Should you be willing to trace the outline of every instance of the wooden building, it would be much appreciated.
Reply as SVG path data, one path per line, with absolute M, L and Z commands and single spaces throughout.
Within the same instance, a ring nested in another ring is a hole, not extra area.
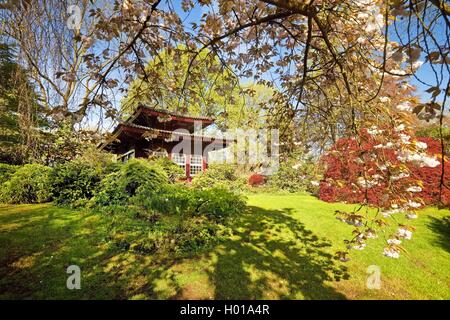
M 119 161 L 124 162 L 133 157 L 146 158 L 153 156 L 167 156 L 185 170 L 187 180 L 207 168 L 209 152 L 221 149 L 236 141 L 232 139 L 220 138 L 202 135 L 201 132 L 208 126 L 214 123 L 214 119 L 206 117 L 190 116 L 174 112 L 152 108 L 145 105 L 140 105 L 133 114 L 126 121 L 119 123 L 112 133 L 111 137 L 99 145 L 99 148 L 116 154 Z

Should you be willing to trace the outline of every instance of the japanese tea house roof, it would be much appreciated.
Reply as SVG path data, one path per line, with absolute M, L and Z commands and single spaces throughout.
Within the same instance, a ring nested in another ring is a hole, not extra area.
M 114 143 L 123 132 L 130 132 L 140 134 L 139 138 L 146 138 L 142 135 L 146 133 L 155 134 L 158 139 L 170 139 L 175 136 L 197 140 L 210 141 L 214 143 L 222 143 L 229 144 L 236 141 L 235 139 L 223 138 L 176 131 L 165 130 L 141 125 L 134 123 L 138 116 L 143 113 L 153 116 L 161 116 L 168 115 L 173 118 L 170 120 L 181 121 L 201 121 L 202 126 L 211 124 L 214 122 L 214 118 L 199 116 L 190 116 L 175 112 L 159 109 L 149 107 L 145 105 L 141 104 L 133 115 L 129 117 L 126 121 L 120 123 L 114 130 L 111 137 L 97 146 L 102 150 L 112 143 Z
M 203 122 L 207 124 L 212 124 L 215 119 L 210 117 L 202 116 L 198 116 L 188 115 L 184 113 L 155 108 L 148 106 L 144 104 L 139 104 L 138 108 L 137 108 L 135 113 L 126 121 L 134 120 L 141 112 L 151 115 L 156 116 L 162 116 L 167 115 L 172 117 L 172 120 L 191 121 L 198 121 Z

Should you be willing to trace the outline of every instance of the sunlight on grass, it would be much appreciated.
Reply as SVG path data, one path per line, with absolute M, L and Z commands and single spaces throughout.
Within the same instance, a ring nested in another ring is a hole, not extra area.
M 414 223 L 417 228 L 412 240 L 405 242 L 407 253 L 397 260 L 388 259 L 381 254 L 383 246 L 382 239 L 373 240 L 365 250 L 352 252 L 350 262 L 343 264 L 331 258 L 351 230 L 348 226 L 336 220 L 333 214 L 335 209 L 353 209 L 352 205 L 324 203 L 309 195 L 293 194 L 254 194 L 249 196 L 249 209 L 234 222 L 233 235 L 212 250 L 188 259 L 174 260 L 169 258 L 135 254 L 111 248 L 103 241 L 107 233 L 105 217 L 81 211 L 59 208 L 48 204 L 34 205 L 0 206 L 0 298 L 121 299 L 344 299 L 450 299 L 450 284 L 449 211 L 427 208 Z M 67 276 L 65 269 L 72 264 L 80 265 L 82 272 L 82 289 L 71 291 L 65 287 Z M 366 289 L 367 269 L 371 264 L 381 267 L 382 288 L 378 290 Z
M 382 239 L 373 240 L 364 251 L 352 251 L 352 261 L 346 264 L 352 279 L 334 283 L 332 285 L 349 298 L 368 298 L 425 299 L 429 298 L 442 299 L 450 299 L 450 284 L 448 275 L 450 271 L 450 257 L 449 250 L 445 248 L 443 237 L 450 234 L 450 228 L 441 228 L 440 232 L 435 232 L 430 225 L 433 221 L 442 221 L 450 216 L 450 211 L 427 208 L 421 212 L 420 218 L 411 223 L 417 227 L 412 240 L 403 242 L 407 251 L 399 260 L 389 259 L 381 255 L 382 249 L 384 244 Z M 338 249 L 343 239 L 349 235 L 352 228 L 334 219 L 333 210 L 353 209 L 355 205 L 332 204 L 319 201 L 313 197 L 304 195 L 254 195 L 248 203 L 269 209 L 292 208 L 292 217 L 301 222 L 318 236 L 326 237 L 333 244 L 330 253 Z M 365 285 L 367 276 L 366 270 L 369 265 L 376 265 L 381 268 L 382 286 L 381 290 L 368 290 Z

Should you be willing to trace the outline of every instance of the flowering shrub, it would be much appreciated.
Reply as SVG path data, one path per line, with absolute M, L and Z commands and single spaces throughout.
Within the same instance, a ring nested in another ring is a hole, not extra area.
M 383 255 L 393 258 L 398 258 L 403 249 L 400 245 L 403 239 L 410 239 L 414 228 L 403 223 L 393 215 L 403 214 L 406 219 L 417 219 L 417 210 L 427 203 L 434 203 L 438 200 L 441 168 L 441 151 L 438 142 L 430 138 L 414 139 L 409 128 L 398 118 L 393 117 L 390 124 L 363 129 L 355 137 L 339 140 L 328 153 L 323 156 L 321 160 L 326 169 L 320 185 L 320 199 L 327 201 L 344 201 L 352 203 L 360 203 L 367 207 L 363 211 L 361 206 L 352 212 L 336 211 L 336 218 L 354 227 L 352 239 L 345 241 L 348 249 L 361 250 L 365 248 L 368 239 L 377 237 L 378 231 L 385 233 L 388 226 L 393 226 L 386 219 L 391 218 L 394 224 L 398 226 L 391 234 L 384 249 Z M 346 262 L 348 251 L 339 251 L 336 257 Z M 446 193 L 441 199 L 448 204 L 449 195 L 448 190 L 442 190 Z M 368 205 L 374 205 L 382 211 L 368 209 Z M 450 169 L 446 161 L 445 167 L 447 174 Z
M 423 167 L 419 168 L 415 167 L 411 167 L 411 173 L 412 177 L 421 181 L 422 183 L 422 190 L 417 194 L 423 199 L 426 204 L 436 204 L 439 202 L 440 190 L 440 184 L 442 171 L 441 156 L 442 153 L 440 141 L 432 138 L 418 138 L 418 140 L 426 144 L 428 153 L 431 155 L 435 155 L 439 162 L 439 165 L 435 167 Z M 450 162 L 447 158 L 444 162 L 444 184 L 448 186 L 450 182 Z M 446 206 L 450 206 L 450 190 L 444 187 L 442 189 L 441 202 Z
M 256 173 L 255 173 L 251 175 L 248 180 L 248 184 L 251 186 L 257 186 L 261 185 L 265 183 L 265 178 L 263 175 Z
M 329 153 L 322 157 L 321 162 L 326 166 L 326 171 L 320 185 L 319 195 L 320 199 L 329 202 L 343 201 L 350 203 L 363 203 L 366 199 L 369 204 L 377 206 L 384 206 L 383 197 L 386 192 L 387 182 L 379 180 L 384 174 L 374 161 L 365 163 L 368 173 L 373 173 L 372 179 L 363 179 L 364 165 L 359 158 L 359 155 L 372 149 L 381 149 L 389 162 L 399 164 L 401 159 L 397 159 L 393 144 L 383 148 L 377 144 L 375 140 L 367 140 L 365 144 L 359 145 L 355 139 L 344 138 L 337 141 Z M 442 167 L 440 162 L 441 152 L 440 142 L 432 138 L 417 138 L 417 145 L 427 151 L 428 158 L 424 158 L 428 166 L 420 166 L 414 165 L 414 161 L 407 164 L 409 172 L 400 173 L 396 176 L 392 174 L 392 180 L 397 181 L 402 178 L 408 182 L 416 181 L 418 185 L 409 187 L 406 191 L 411 192 L 423 200 L 424 204 L 435 204 L 439 202 L 440 180 Z M 450 190 L 443 188 L 442 201 L 446 206 L 450 205 Z M 448 182 L 450 178 L 450 163 L 445 161 L 445 177 Z M 360 188 L 367 184 L 368 189 Z

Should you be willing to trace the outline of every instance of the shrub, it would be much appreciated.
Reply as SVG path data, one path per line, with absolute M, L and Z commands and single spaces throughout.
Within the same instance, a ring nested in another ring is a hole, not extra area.
M 110 231 L 109 242 L 122 249 L 144 253 L 174 253 L 181 254 L 201 250 L 223 239 L 224 235 L 228 233 L 229 229 L 226 225 L 231 217 L 245 209 L 245 202 L 241 197 L 227 190 L 218 188 L 206 189 L 196 189 L 183 184 L 164 184 L 155 188 L 150 184 L 143 184 L 137 190 L 135 196 L 130 199 L 130 204 L 119 206 L 114 205 L 103 207 L 102 212 L 106 208 L 112 217 Z
M 242 212 L 245 208 L 245 202 L 243 197 L 224 188 L 214 187 L 215 188 L 201 189 L 195 189 L 192 196 L 191 210 L 193 215 L 202 215 L 217 221 L 222 221 L 231 216 Z
M 192 195 L 194 190 L 183 184 L 164 184 L 155 188 L 147 184 L 143 184 L 137 191 L 136 196 L 131 199 L 131 203 L 141 208 L 146 211 L 155 211 L 162 214 L 189 214 L 192 201 Z
M 38 203 L 45 202 L 50 200 L 50 183 L 49 176 L 52 170 L 48 167 L 36 164 L 27 164 L 20 168 L 11 175 L 9 180 L 4 183 L 1 187 L 0 196 L 3 202 L 15 204 L 18 203 Z
M 320 184 L 319 196 L 321 200 L 330 202 L 343 201 L 351 203 L 361 203 L 365 201 L 366 195 L 362 189 L 356 187 L 358 177 L 363 176 L 363 163 L 357 161 L 358 155 L 368 149 L 373 149 L 374 143 L 369 141 L 365 142 L 361 147 L 354 139 L 340 139 L 327 154 L 322 157 L 321 161 L 326 168 L 324 178 Z M 416 196 L 421 198 L 427 204 L 436 204 L 439 200 L 439 189 L 442 164 L 432 168 L 428 167 L 420 167 L 409 164 L 407 166 L 410 173 L 409 181 L 414 181 L 419 180 L 423 191 L 416 193 Z M 367 199 L 370 204 L 382 206 L 383 198 L 387 187 L 385 183 L 378 183 L 380 184 L 367 189 Z M 439 141 L 431 138 L 417 138 L 418 141 L 426 143 L 428 155 L 434 156 L 440 161 L 441 148 Z M 385 156 L 393 163 L 398 162 L 392 149 L 383 149 Z M 442 199 L 445 205 L 450 205 L 450 191 L 444 187 Z M 373 163 L 366 163 L 367 169 L 365 169 L 375 175 L 379 169 Z M 450 181 L 450 165 L 449 161 L 445 161 L 445 181 Z
M 12 165 L 0 163 L 0 185 L 9 180 L 12 175 L 16 172 L 19 167 L 19 166 Z
M 154 253 L 159 246 L 156 242 L 155 236 L 157 236 L 159 230 L 155 223 L 156 222 L 149 222 L 143 219 L 138 219 L 138 212 L 132 208 L 120 206 L 121 207 L 108 206 L 101 209 L 110 208 L 112 214 L 109 218 L 108 233 L 107 241 L 111 244 L 121 249 L 126 250 L 135 251 L 143 253 Z
M 93 168 L 103 175 L 119 170 L 121 164 L 115 160 L 116 156 L 112 154 L 98 149 L 94 146 L 89 146 L 84 152 L 81 156 L 76 159 Z
M 197 188 L 205 188 L 218 187 L 225 188 L 233 190 L 241 190 L 245 189 L 247 182 L 246 177 L 240 176 L 238 174 L 236 165 L 226 164 L 211 164 L 208 169 L 192 179 L 192 185 Z
M 173 223 L 165 221 L 148 221 L 140 219 L 136 219 L 136 215 L 129 212 L 124 214 L 113 217 L 109 229 L 109 234 L 107 241 L 112 245 L 122 250 L 130 251 L 145 254 L 152 254 L 165 255 L 169 254 L 181 257 L 186 254 L 203 250 L 223 240 L 225 235 L 230 233 L 229 228 L 224 226 L 210 221 L 204 217 L 192 217 Z
M 219 196 L 219 200 L 215 202 L 206 201 L 212 199 L 201 190 L 201 194 L 191 197 L 186 194 L 182 197 L 185 201 L 181 202 L 180 210 L 168 210 L 180 213 L 170 214 L 166 211 L 164 215 L 153 210 L 167 210 L 158 206 L 151 208 L 139 206 L 131 206 L 112 209 L 113 214 L 109 228 L 109 236 L 107 240 L 113 245 L 121 249 L 146 254 L 181 254 L 197 252 L 223 240 L 225 235 L 230 233 L 229 227 L 226 226 L 229 217 L 244 203 L 240 200 L 232 211 L 228 209 L 233 206 L 232 202 L 236 203 L 236 199 L 228 198 L 228 204 L 223 204 L 226 202 L 225 198 Z M 147 204 L 156 202 L 144 202 Z
M 166 157 L 154 157 L 156 158 L 149 160 L 152 165 L 158 166 L 164 170 L 168 177 L 169 181 L 169 182 L 173 183 L 182 179 L 186 176 L 184 170 L 168 158 Z
M 132 200 L 132 204 L 137 206 L 147 211 L 155 211 L 162 214 L 180 214 L 184 216 L 205 216 L 216 221 L 223 220 L 232 215 L 241 212 L 245 207 L 245 202 L 241 196 L 231 192 L 229 190 L 217 187 L 202 189 L 191 188 L 182 184 L 175 184 L 171 185 L 163 185 L 157 188 L 150 188 L 146 185 L 141 186 L 138 190 L 137 194 Z
M 417 194 L 425 201 L 426 204 L 435 204 L 439 202 L 440 185 L 442 169 L 442 163 L 436 167 L 432 168 L 428 167 L 424 167 L 420 168 L 416 167 L 410 167 L 412 179 L 417 179 L 421 181 L 423 191 Z M 441 145 L 439 140 L 428 138 L 418 138 L 418 140 L 427 144 L 427 150 L 428 154 L 433 155 L 441 162 Z M 448 158 L 444 161 L 445 169 L 445 173 L 444 183 L 447 187 L 450 183 L 450 162 Z M 444 205 L 450 206 L 450 190 L 443 186 L 442 195 L 442 201 Z
M 169 182 L 167 175 L 163 169 L 158 166 L 152 165 L 147 161 L 142 159 L 132 159 L 121 166 L 119 170 L 108 175 L 101 181 L 99 191 L 93 199 L 94 205 L 106 206 L 112 204 L 125 204 L 128 202 L 129 198 L 135 196 L 139 187 L 145 184 L 149 190 L 153 190 Z
M 211 188 L 199 189 L 180 183 L 170 183 L 167 175 L 160 165 L 143 160 L 130 160 L 117 171 L 106 176 L 101 183 L 100 190 L 92 200 L 91 204 L 109 219 L 109 234 L 107 241 L 114 246 L 121 249 L 147 254 L 181 254 L 201 250 L 221 240 L 230 231 L 226 225 L 231 216 L 245 209 L 245 202 L 241 197 L 223 188 Z
M 278 171 L 268 179 L 268 185 L 277 189 L 293 192 L 307 191 L 313 193 L 317 192 L 314 180 L 316 178 L 317 166 L 312 159 L 303 160 L 299 162 L 291 159 L 280 165 Z
M 418 137 L 427 138 L 432 138 L 436 140 L 440 140 L 440 129 L 438 124 L 434 124 L 428 126 L 419 128 L 416 132 L 416 136 Z M 443 126 L 442 129 L 442 136 L 444 141 L 447 146 L 450 144 L 450 128 L 448 127 Z
M 101 206 L 105 207 L 126 204 L 128 200 L 128 195 L 126 192 L 124 185 L 124 179 L 120 171 L 109 174 L 101 180 L 98 191 L 91 200 L 89 204 L 91 206 Z
M 174 250 L 181 254 L 198 252 L 224 240 L 226 235 L 229 235 L 231 232 L 229 228 L 221 224 L 210 221 L 204 217 L 196 217 L 186 220 L 176 229 L 172 236 L 173 241 L 175 245 Z
M 101 180 L 102 172 L 95 168 L 92 164 L 79 160 L 75 160 L 65 163 L 56 165 L 50 176 L 51 182 L 51 190 L 54 200 L 59 204 L 72 204 L 84 199 L 90 199 L 95 193 Z
M 251 186 L 258 186 L 264 184 L 266 180 L 264 176 L 260 174 L 256 173 L 250 176 L 248 180 L 248 184 Z
M 59 204 L 69 204 L 76 207 L 84 206 L 87 202 L 98 190 L 100 182 L 106 175 L 117 170 L 119 165 L 114 159 L 114 156 L 105 152 L 99 150 L 92 146 L 85 149 L 83 153 L 74 160 L 69 161 L 56 165 L 51 175 L 51 188 L 53 199 Z

